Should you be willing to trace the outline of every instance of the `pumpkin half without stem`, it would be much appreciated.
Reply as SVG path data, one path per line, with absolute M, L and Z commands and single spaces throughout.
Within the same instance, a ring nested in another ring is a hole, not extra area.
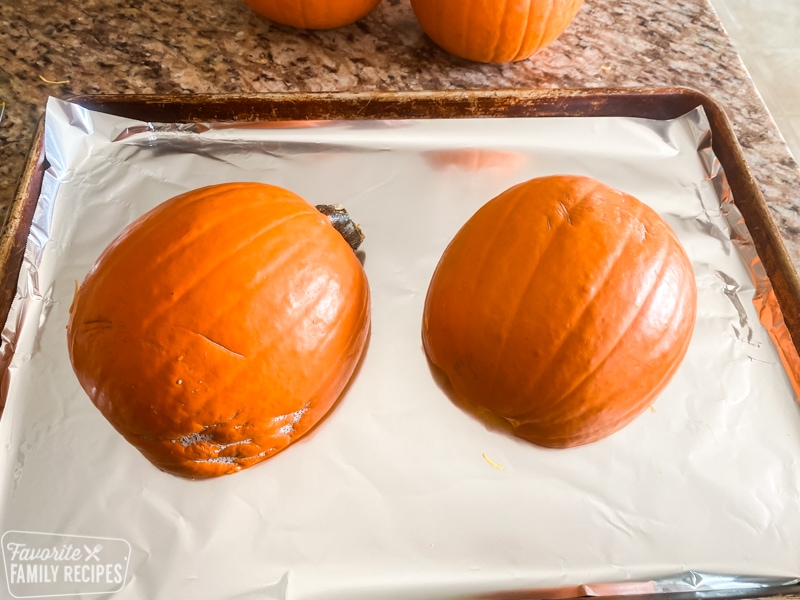
M 697 295 L 692 265 L 675 234 L 657 213 L 637 199 L 590 178 L 558 175 L 530 180 L 509 189 L 480 208 L 456 234 L 437 265 L 425 300 L 422 333 L 424 347 L 432 363 L 444 372 L 458 398 L 509 421 L 516 435 L 544 447 L 563 448 L 595 442 L 619 430 L 647 408 L 675 374 L 687 351 L 695 324 Z
M 579 11 L 584 0 L 411 0 L 413 10 L 423 30 L 438 46 L 455 55 L 473 61 L 499 63 L 519 61 L 530 57 L 549 45 L 565 31 Z
M 351 24 L 367 15 L 379 4 L 381 0 L 246 0 L 247 4 L 257 13 L 277 23 L 303 29 L 323 30 L 336 28 Z
M 370 325 L 370 300 L 367 277 L 353 249 L 320 211 L 289 190 L 258 183 L 232 183 L 200 188 L 167 200 L 127 227 L 102 253 L 75 294 L 67 329 L 69 355 L 76 376 L 91 400 L 116 430 L 159 469 L 188 478 L 207 478 L 237 472 L 275 455 L 308 432 L 330 410 L 352 376 L 364 350 Z

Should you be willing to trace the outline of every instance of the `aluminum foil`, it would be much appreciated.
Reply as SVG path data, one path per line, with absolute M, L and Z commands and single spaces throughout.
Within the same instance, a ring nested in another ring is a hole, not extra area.
M 192 125 L 144 123 L 93 112 L 52 98 L 46 110 L 46 172 L 14 303 L 2 337 L 4 412 L 0 421 L 0 523 L 6 592 L 13 597 L 74 595 L 156 600 L 552 598 L 623 593 L 764 593 L 799 583 L 800 565 L 800 406 L 769 330 L 780 332 L 780 318 L 765 276 L 750 268 L 752 246 L 739 228 L 724 176 L 710 149 L 709 125 L 701 108 L 672 121 L 611 118 L 472 119 Z M 366 233 L 362 256 L 373 294 L 373 331 L 363 364 L 336 409 L 319 428 L 276 457 L 241 473 L 209 481 L 188 481 L 158 471 L 116 433 L 85 396 L 69 366 L 65 330 L 72 294 L 104 247 L 134 218 L 173 195 L 201 186 L 228 181 L 258 181 L 284 186 L 315 204 L 343 204 Z M 696 330 L 680 371 L 648 411 L 619 433 L 589 446 L 555 451 L 537 447 L 492 429 L 457 407 L 437 386 L 419 339 L 422 305 L 432 271 L 450 238 L 481 204 L 517 182 L 554 172 L 590 175 L 653 206 L 676 231 L 694 265 L 700 300 Z

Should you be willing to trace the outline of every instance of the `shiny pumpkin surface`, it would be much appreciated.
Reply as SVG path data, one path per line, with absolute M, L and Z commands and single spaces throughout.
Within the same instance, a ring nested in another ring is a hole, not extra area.
M 429 359 L 445 373 L 458 397 L 509 421 L 516 435 L 542 446 L 562 448 L 594 442 L 616 432 L 643 411 L 671 379 L 687 351 L 695 323 L 697 295 L 692 266 L 676 236 L 660 216 L 642 202 L 590 178 L 560 175 L 529 180 L 506 191 L 480 208 L 451 241 L 434 272 L 424 306 L 422 339 Z
M 369 327 L 369 292 L 365 273 L 353 251 L 325 217 L 299 196 L 279 187 L 253 183 L 235 183 L 200 188 L 165 201 L 125 229 L 103 252 L 80 287 L 72 306 L 67 330 L 70 359 L 81 386 L 112 426 L 161 470 L 190 478 L 213 477 L 238 471 L 274 455 L 302 436 L 330 410 L 354 372 L 365 345 Z
M 573 20 L 584 0 L 411 0 L 412 7 L 423 30 L 438 45 L 449 52 L 463 58 L 475 61 L 496 63 L 511 62 L 526 59 L 547 46 L 560 36 Z
M 365 16 L 379 4 L 380 0 L 246 0 L 247 4 L 256 12 L 277 23 L 303 29 L 331 29 L 351 24 Z

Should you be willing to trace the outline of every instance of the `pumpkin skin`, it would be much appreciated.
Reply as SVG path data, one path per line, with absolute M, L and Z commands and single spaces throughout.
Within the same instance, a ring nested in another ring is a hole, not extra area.
M 577 14 L 584 0 L 439 0 L 411 0 L 412 7 L 424 32 L 440 47 L 459 57 L 480 62 L 502 63 L 524 60 L 549 45 L 563 33 Z
M 113 427 L 159 469 L 188 478 L 208 478 L 236 472 L 269 458 L 308 432 L 333 406 L 355 370 L 365 346 L 370 324 L 370 299 L 366 275 L 353 250 L 322 214 L 300 197 L 282 188 L 258 183 L 233 183 L 195 189 L 164 202 L 128 226 L 103 252 L 76 293 L 67 328 L 69 357 L 82 388 Z
M 380 0 L 245 0 L 252 10 L 277 23 L 297 28 L 318 30 L 331 29 L 351 24 L 365 16 L 369 13 L 379 4 Z
M 648 406 L 676 372 L 688 348 L 695 322 L 697 295 L 692 265 L 673 231 L 656 212 L 638 200 L 590 178 L 558 175 L 534 179 L 510 188 L 480 208 L 455 235 L 434 271 L 424 306 L 422 338 L 428 357 L 448 378 L 457 397 L 476 408 L 507 420 L 517 436 L 544 447 L 565 448 L 598 441 L 625 426 Z

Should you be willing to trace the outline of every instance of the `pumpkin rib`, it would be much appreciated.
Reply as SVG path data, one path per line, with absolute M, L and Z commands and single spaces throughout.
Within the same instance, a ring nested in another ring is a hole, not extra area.
M 301 2 L 296 5 L 298 9 L 299 16 L 298 23 L 304 28 L 308 28 L 308 24 L 312 21 L 307 13 L 306 9 L 308 8 L 306 4 Z M 317 6 L 314 6 L 314 9 L 317 9 Z
M 550 20 L 552 18 L 554 5 L 555 0 L 548 0 L 547 4 L 547 8 L 540 22 L 539 33 L 535 43 L 531 48 L 534 53 L 539 51 L 542 47 L 546 45 L 545 41 L 545 37 L 547 33 L 552 27 Z
M 493 254 L 492 247 L 497 240 L 501 235 L 513 212 L 513 202 L 509 202 L 509 206 L 504 214 L 500 218 L 501 222 L 495 230 L 490 241 L 492 243 L 487 243 L 485 251 L 479 261 L 475 266 L 475 273 L 480 274 L 472 280 L 473 286 L 468 292 L 474 293 L 474 287 L 480 283 L 486 266 Z
M 293 244 L 288 246 L 284 246 L 282 251 L 278 260 L 270 262 L 266 269 L 259 272 L 263 279 L 267 279 L 272 273 L 279 270 L 292 262 L 301 249 L 299 244 Z M 216 319 L 207 325 L 210 329 L 214 329 L 220 321 L 224 319 L 227 311 L 235 310 L 244 301 L 245 295 L 239 295 L 235 298 L 233 303 L 222 306 L 218 305 L 219 313 Z M 252 292 L 263 284 L 254 277 L 250 282 L 238 289 L 245 292 Z M 180 300 L 176 299 L 175 304 Z
M 676 363 L 664 373 L 660 380 L 635 403 L 615 407 L 615 414 L 610 428 L 608 422 L 602 422 L 595 417 L 608 407 L 599 406 L 595 403 L 588 406 L 591 410 L 565 415 L 560 419 L 553 413 L 549 422 L 545 419 L 535 419 L 525 416 L 515 420 L 509 419 L 514 429 L 522 437 L 545 447 L 562 448 L 589 443 L 602 438 L 620 429 L 632 421 L 663 389 L 677 370 L 680 363 Z M 590 425 L 582 425 L 581 431 L 570 436 L 552 434 L 553 429 L 568 427 L 577 420 Z M 575 393 L 590 381 L 587 376 L 571 393 Z M 687 339 L 679 354 L 684 352 L 689 340 Z M 527 429 L 533 429 L 536 436 L 532 436 Z M 592 373 L 596 373 L 601 369 L 595 369 Z M 615 350 L 620 345 L 616 343 Z M 542 421 L 547 423 L 542 427 Z M 570 393 L 563 398 L 568 398 Z
M 519 42 L 515 51 L 513 54 L 514 58 L 511 60 L 516 60 L 523 57 L 525 53 L 523 49 L 529 44 L 529 28 L 532 27 L 531 20 L 533 9 L 529 6 L 525 16 L 525 21 L 522 28 Z M 551 7 L 552 5 L 552 0 L 551 1 Z
M 589 405 L 592 410 L 586 410 L 579 415 L 572 415 L 563 419 L 554 418 L 549 421 L 520 420 L 508 419 L 516 435 L 540 446 L 550 448 L 568 448 L 591 443 L 599 440 L 623 428 L 639 415 L 648 402 L 661 391 L 664 385 L 660 384 L 643 397 L 644 404 L 636 404 L 624 405 L 615 410 L 613 417 L 604 414 L 604 407 L 596 404 Z M 578 431 L 568 435 L 563 433 L 553 433 L 554 430 L 570 429 L 578 420 L 580 427 Z M 673 372 L 669 372 L 667 376 L 672 376 Z
M 274 272 L 279 271 L 293 261 L 301 251 L 315 245 L 309 240 L 303 240 L 306 244 L 302 246 L 299 240 L 295 239 L 293 243 L 289 245 L 284 245 L 276 244 L 277 247 L 281 249 L 278 259 L 270 262 L 265 268 L 258 272 L 261 282 L 257 277 L 253 277 L 251 281 L 240 289 L 246 292 L 251 292 L 262 285 L 263 281 L 268 279 Z M 221 308 L 217 319 L 209 325 L 213 327 L 217 325 L 219 321 L 223 319 L 226 311 L 237 309 L 244 300 L 245 296 L 241 295 L 234 299 L 234 302 Z
M 549 215 L 545 214 L 548 219 L 548 229 L 550 233 L 546 247 L 540 249 L 539 258 L 528 278 L 528 282 L 517 300 L 516 305 L 507 320 L 507 325 L 504 330 L 500 346 L 496 354 L 495 363 L 488 380 L 492 382 L 496 381 L 497 372 L 507 357 L 509 350 L 508 344 L 512 326 L 523 305 L 523 300 L 532 286 L 537 274 L 545 264 L 545 256 L 555 248 L 554 242 L 561 229 L 566 226 L 572 226 L 569 215 L 569 210 L 575 210 L 587 200 L 589 193 L 582 195 L 574 205 L 568 210 L 561 201 L 560 204 L 565 214 L 554 230 L 551 227 Z M 490 402 L 494 399 L 494 385 L 489 397 Z
M 213 264 L 198 276 L 198 270 L 193 271 L 194 279 L 188 286 L 183 288 L 180 293 L 170 300 L 173 305 L 178 303 L 188 294 L 195 290 L 208 277 L 210 273 L 220 268 L 227 263 L 235 260 L 235 256 L 223 257 Z M 254 242 L 258 239 L 273 232 L 274 230 L 288 222 L 306 215 L 310 213 L 295 213 L 284 218 L 277 222 L 268 225 L 249 237 L 240 241 L 238 245 L 233 248 L 234 252 L 241 250 Z M 157 312 L 150 314 L 148 319 L 142 322 L 142 330 L 145 331 L 163 318 L 163 310 L 161 313 Z M 170 307 L 166 306 L 165 310 Z
M 470 6 L 458 13 L 462 18 L 458 28 L 453 29 L 454 33 L 459 37 L 456 46 L 458 52 L 462 52 L 461 46 L 466 42 L 469 36 L 469 13 L 473 8 L 474 4 L 481 0 L 466 0 Z M 437 16 L 436 25 L 439 29 L 435 41 L 438 44 L 442 34 L 441 29 L 441 23 L 446 22 L 452 18 L 452 14 L 445 10 L 445 2 L 442 2 L 441 14 Z M 446 44 L 449 46 L 452 42 Z
M 609 256 L 605 262 L 605 267 L 601 276 L 601 282 L 593 281 L 595 288 L 590 296 L 582 299 L 580 314 L 576 315 L 576 326 L 559 339 L 554 347 L 550 347 L 551 363 L 558 362 L 565 348 L 569 346 L 569 342 L 581 331 L 580 323 L 584 320 L 590 306 L 601 292 L 610 274 L 618 264 L 620 259 L 625 255 L 625 244 L 635 232 L 632 227 L 626 232 L 626 236 L 623 242 L 616 245 L 614 253 Z M 542 377 L 548 376 L 548 369 L 540 369 L 537 379 L 530 381 L 521 395 L 529 395 L 540 386 Z M 557 400 L 552 403 L 557 405 Z
M 471 283 L 473 284 L 468 293 L 475 293 L 475 288 L 481 281 L 487 265 L 492 257 L 492 247 L 501 235 L 505 227 L 513 212 L 512 202 L 509 202 L 509 208 L 502 217 L 502 226 L 497 227 L 489 243 L 487 244 L 484 252 L 475 266 L 475 273 L 478 275 L 472 279 Z
M 505 31 L 507 26 L 506 23 L 508 16 L 506 10 L 509 0 L 502 0 L 502 4 L 497 12 L 500 16 L 500 22 L 494 33 L 493 40 L 487 51 L 488 60 L 493 60 L 498 54 L 498 49 L 503 41 Z M 492 0 L 496 2 L 498 0 Z
M 168 262 L 187 245 L 193 243 L 208 234 L 213 234 L 223 219 L 229 219 L 251 211 L 252 207 L 242 202 L 240 211 L 228 211 L 220 215 L 220 221 L 210 221 L 202 228 L 193 230 L 190 236 L 181 237 L 180 244 L 175 244 L 167 249 L 161 251 L 158 256 L 153 259 L 152 266 L 156 268 Z M 238 189 L 243 189 L 243 184 L 221 184 L 221 190 L 209 189 L 192 198 L 186 208 L 192 207 L 200 203 L 213 200 Z M 140 229 L 141 234 L 146 235 L 150 230 L 148 221 L 142 221 Z M 171 206 L 164 204 L 157 208 L 158 212 L 167 213 L 171 212 Z M 134 226 L 139 225 L 135 221 Z
M 585 382 L 605 365 L 611 355 L 615 352 L 626 335 L 645 312 L 645 308 L 650 308 L 649 302 L 657 288 L 659 279 L 670 266 L 666 259 L 667 251 L 664 247 L 659 253 L 659 266 L 658 273 L 646 295 L 645 302 L 638 306 L 631 319 L 626 323 L 624 328 L 618 331 L 616 337 L 607 349 L 605 354 L 591 370 L 583 374 L 580 379 L 574 382 L 571 388 L 565 390 L 562 394 L 551 401 L 550 405 L 558 405 L 571 395 Z M 552 361 L 557 361 L 560 353 L 556 351 Z M 531 389 L 537 386 L 532 384 L 525 392 L 530 393 Z M 621 249 L 619 256 L 623 255 L 625 249 Z M 548 408 L 540 405 L 536 409 Z M 570 335 L 575 335 L 573 330 Z M 523 416 L 528 419 L 528 414 Z
M 580 315 L 576 315 L 576 322 L 578 326 L 568 332 L 558 340 L 556 346 L 550 348 L 551 359 L 551 363 L 557 362 L 559 358 L 564 352 L 564 348 L 573 337 L 577 335 L 576 331 L 580 331 L 580 323 L 585 317 L 589 308 L 603 289 L 604 285 L 624 254 L 626 250 L 622 242 L 616 245 L 614 253 L 607 257 L 604 263 L 605 267 L 602 273 L 602 281 L 598 282 L 594 278 L 595 289 L 591 295 L 583 299 Z M 531 381 L 525 390 L 524 394 L 530 394 L 531 390 L 536 388 L 541 382 L 541 378 L 545 376 L 548 372 L 547 368 L 539 369 L 539 374 L 538 379 Z M 636 231 L 630 228 L 625 235 L 624 242 L 627 243 Z M 637 217 L 642 212 L 637 210 Z

